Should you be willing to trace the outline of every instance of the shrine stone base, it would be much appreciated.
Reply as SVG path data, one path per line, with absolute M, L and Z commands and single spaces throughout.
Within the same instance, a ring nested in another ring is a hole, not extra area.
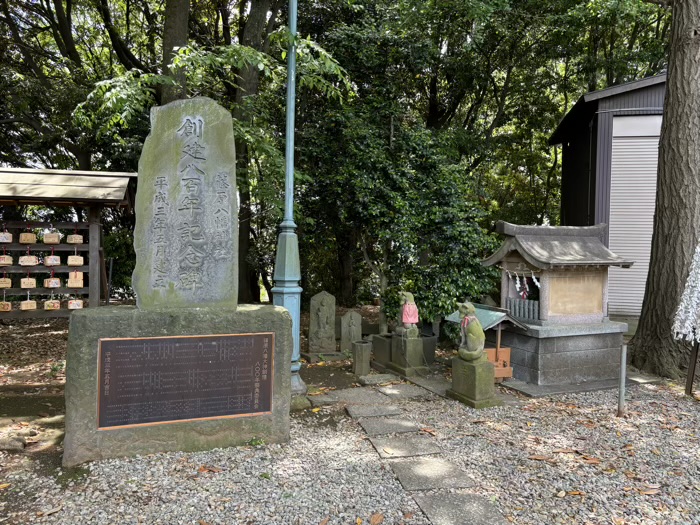
M 145 311 L 130 307 L 105 307 L 75 311 L 71 316 L 69 334 L 65 389 L 66 409 L 63 466 L 71 466 L 93 460 L 170 451 L 193 451 L 243 445 L 254 439 L 267 443 L 284 442 L 289 439 L 290 383 L 290 366 L 292 350 L 292 320 L 287 310 L 274 306 L 241 305 L 235 310 L 197 308 L 189 310 L 165 311 Z M 184 336 L 201 336 L 217 334 L 257 334 L 274 332 L 271 373 L 272 378 L 271 412 L 249 415 L 243 414 L 232 416 L 119 427 L 98 430 L 98 349 L 100 339 Z
M 475 360 L 467 361 L 455 356 L 452 361 L 452 388 L 447 390 L 446 395 L 451 398 L 459 401 L 473 408 L 479 409 L 502 405 L 502 401 L 495 397 L 494 376 L 494 365 L 490 363 L 485 354 Z
M 625 323 L 607 321 L 600 323 L 581 324 L 529 325 L 527 331 L 517 328 L 507 328 L 502 331 L 501 346 L 511 347 L 511 365 L 513 369 L 513 377 L 525 382 L 538 385 L 561 385 L 618 378 L 620 369 L 620 350 L 627 327 Z M 495 346 L 496 334 L 490 330 L 487 334 L 487 342 Z

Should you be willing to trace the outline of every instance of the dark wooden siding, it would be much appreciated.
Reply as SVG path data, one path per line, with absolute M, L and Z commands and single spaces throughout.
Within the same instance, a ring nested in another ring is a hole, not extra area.
M 568 226 L 586 226 L 592 224 L 592 200 L 595 193 L 594 182 L 590 168 L 595 165 L 591 162 L 595 157 L 595 145 L 592 141 L 596 131 L 591 129 L 593 122 L 588 125 L 581 125 L 562 146 L 562 163 L 563 167 L 562 176 L 561 205 L 561 224 Z
M 662 109 L 665 95 L 665 85 L 664 83 L 628 92 L 615 96 L 599 99 L 598 112 L 625 110 L 624 114 L 630 115 L 641 114 L 654 114 L 655 110 Z

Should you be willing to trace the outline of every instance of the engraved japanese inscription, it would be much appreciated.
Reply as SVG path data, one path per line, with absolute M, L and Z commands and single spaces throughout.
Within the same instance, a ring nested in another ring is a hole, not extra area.
M 235 307 L 237 303 L 237 203 L 233 130 L 231 115 L 223 108 L 206 97 L 174 102 L 151 110 L 152 130 L 145 144 L 140 162 L 136 209 L 137 223 L 133 239 L 138 261 L 132 278 L 139 308 L 160 309 L 211 306 Z
M 274 333 L 116 339 L 101 339 L 99 351 L 99 372 L 98 429 L 105 429 L 189 420 L 218 418 L 271 413 L 272 407 Z

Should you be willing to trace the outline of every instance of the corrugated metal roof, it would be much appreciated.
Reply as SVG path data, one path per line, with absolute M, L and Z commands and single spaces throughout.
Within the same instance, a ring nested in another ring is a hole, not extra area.
M 507 310 L 495 307 L 491 307 L 486 305 L 474 304 L 475 310 L 476 310 L 475 314 L 483 329 L 485 331 L 496 326 L 502 322 L 507 321 L 527 331 L 527 326 L 521 323 L 511 316 Z M 446 321 L 457 323 L 461 323 L 461 316 L 458 310 L 445 318 Z
M 587 93 L 581 96 L 571 109 L 563 118 L 552 134 L 548 142 L 550 146 L 561 144 L 566 140 L 567 130 L 578 122 L 586 122 L 593 116 L 598 109 L 598 101 L 607 98 L 665 83 L 667 77 L 666 73 L 654 76 L 634 81 Z
M 135 186 L 137 174 L 125 172 L 103 172 L 13 168 L 0 168 L 0 203 L 9 204 L 49 203 L 54 205 L 99 204 L 106 206 L 129 206 Z

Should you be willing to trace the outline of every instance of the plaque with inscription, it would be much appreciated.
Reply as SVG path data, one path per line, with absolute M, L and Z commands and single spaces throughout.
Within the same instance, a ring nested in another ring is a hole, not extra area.
M 268 414 L 272 412 L 274 333 L 107 339 L 100 339 L 98 358 L 98 430 L 186 421 Z

